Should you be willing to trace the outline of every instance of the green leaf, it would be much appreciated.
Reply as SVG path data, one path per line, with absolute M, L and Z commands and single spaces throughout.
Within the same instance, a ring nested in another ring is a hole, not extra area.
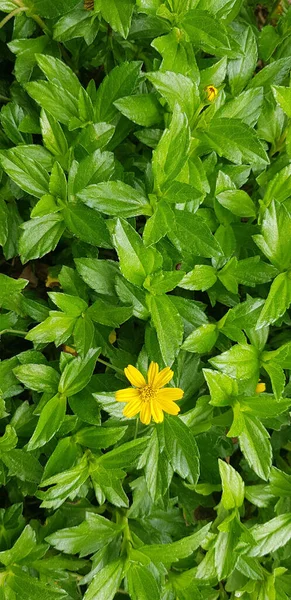
M 179 417 L 169 417 L 164 421 L 165 443 L 166 451 L 174 471 L 192 484 L 196 484 L 198 480 L 200 471 L 199 464 L 199 451 L 194 437 L 188 428 Z
M 249 556 L 263 556 L 275 551 L 286 544 L 291 538 L 291 513 L 286 513 L 278 516 L 263 524 L 252 527 L 251 533 L 255 541 L 255 545 L 248 553 Z
M 189 556 L 203 543 L 210 529 L 211 523 L 209 523 L 199 530 L 191 535 L 183 538 L 170 544 L 158 544 L 144 545 L 141 550 L 142 553 L 149 557 L 154 564 L 161 562 L 166 566 L 170 566 L 171 564 Z
M 96 210 L 112 216 L 118 216 L 126 218 L 146 214 L 151 214 L 151 208 L 145 195 L 142 194 L 130 186 L 120 181 L 114 181 L 110 182 L 104 182 L 97 184 L 90 185 L 77 194 L 80 199 L 88 206 Z
M 248 345 L 243 345 L 239 344 L 234 346 L 229 350 L 209 360 L 210 363 L 216 368 L 220 370 L 227 375 L 234 378 L 243 380 L 258 376 L 259 370 L 259 365 L 258 352 L 255 347 Z
M 1 455 L 1 459 L 8 469 L 10 477 L 14 477 L 15 476 L 22 481 L 28 482 L 34 484 L 39 484 L 42 477 L 43 469 L 42 467 L 34 455 L 28 453 L 20 449 L 12 449 L 6 453 Z
M 51 311 L 49 316 L 46 320 L 35 327 L 27 333 L 26 339 L 32 341 L 36 344 L 54 342 L 58 346 L 66 341 L 72 333 L 76 322 L 76 318 L 66 314 L 56 311 Z
M 236 164 L 253 164 L 264 167 L 269 163 L 269 159 L 263 146 L 253 129 L 238 119 L 217 118 L 212 121 L 208 130 L 199 136 L 203 143 L 207 143 L 211 149 L 215 150 L 219 156 L 222 156 Z
M 274 61 L 267 65 L 256 74 L 250 81 L 248 87 L 252 88 L 264 86 L 267 90 L 269 86 L 283 83 L 288 76 L 290 71 L 291 65 L 291 60 L 290 56 L 287 56 Z
M 31 97 L 48 113 L 58 121 L 67 126 L 69 126 L 70 120 L 74 118 L 78 118 L 78 111 L 77 100 L 64 88 L 50 82 L 44 81 L 34 81 L 26 84 L 26 90 Z
M 78 165 L 75 177 L 73 189 L 75 195 L 92 184 L 98 184 L 103 181 L 107 181 L 113 175 L 115 166 L 113 153 L 104 151 L 103 153 L 98 149 L 84 158 Z
M 171 230 L 173 220 L 174 216 L 170 206 L 166 201 L 160 200 L 157 205 L 155 210 L 153 214 L 146 222 L 143 233 L 143 239 L 146 246 L 150 246 L 155 244 Z
M 35 390 L 41 392 L 50 392 L 54 393 L 57 391 L 59 379 L 59 374 L 52 367 L 44 365 L 38 364 L 25 364 L 15 368 L 13 371 L 16 376 L 24 385 L 30 389 Z
M 146 248 L 137 232 L 123 219 L 117 219 L 115 229 L 113 236 L 114 245 L 118 254 L 120 263 L 120 269 L 125 278 L 132 283 L 138 286 L 142 286 L 146 276 L 161 266 L 161 257 L 157 250 L 150 248 Z
M 124 565 L 123 561 L 121 558 L 109 563 L 104 567 L 95 575 L 86 592 L 83 600 L 103 600 L 106 596 L 106 600 L 113 600 L 114 597 L 119 587 L 124 575 Z
M 210 391 L 211 399 L 211 404 L 215 406 L 224 406 L 231 405 L 234 397 L 238 395 L 238 386 L 236 380 L 223 373 L 216 371 L 208 369 L 203 369 L 203 373 Z
M 48 401 L 42 409 L 40 415 L 36 428 L 28 444 L 28 450 L 30 451 L 40 447 L 47 443 L 55 434 L 60 428 L 65 417 L 66 409 L 66 397 L 57 393 L 55 396 Z
M 108 260 L 101 260 L 89 258 L 83 258 L 79 259 L 75 259 L 75 262 L 78 272 L 87 285 L 100 294 L 115 296 L 115 280 L 116 276 L 119 272 L 118 265 L 116 262 Z
M 0 552 L 0 562 L 6 566 L 16 563 L 28 556 L 35 547 L 36 545 L 36 536 L 34 531 L 29 524 L 27 525 L 22 532 L 14 544 L 10 549 Z
M 75 205 L 69 204 L 62 212 L 65 224 L 71 233 L 72 233 L 78 238 L 94 246 L 99 246 L 103 248 L 111 248 L 111 242 L 105 219 L 97 212 L 80 204 Z
M 204 324 L 192 332 L 186 339 L 182 345 L 182 349 L 183 349 L 189 352 L 194 352 L 200 354 L 204 354 L 210 352 L 217 340 L 219 333 L 215 324 Z
M 251 127 L 255 126 L 261 113 L 264 97 L 263 92 L 263 88 L 257 88 L 242 92 L 240 95 L 221 106 L 217 112 L 215 118 L 233 118 L 240 119 L 245 123 Z
M 58 122 L 55 120 L 53 116 L 46 112 L 42 108 L 40 119 L 41 130 L 44 144 L 51 153 L 56 156 L 65 155 L 68 149 L 67 141 L 62 129 Z
M 128 569 L 127 574 L 128 587 L 130 596 L 133 600 L 148 600 L 149 596 L 153 600 L 160 600 L 160 590 L 157 582 L 155 577 L 151 571 L 144 566 L 137 563 L 133 563 L 131 562 Z
M 42 600 L 65 600 L 67 595 L 66 591 L 59 588 L 60 587 L 55 588 L 30 576 L 22 570 L 17 573 L 13 573 L 9 574 L 8 583 L 10 589 L 12 589 L 16 597 L 20 600 L 38 600 L 41 596 Z
M 49 176 L 43 165 L 34 160 L 27 154 L 24 161 L 18 153 L 17 148 L 5 151 L 1 151 L 0 158 L 2 167 L 12 180 L 22 189 L 27 193 L 39 198 L 44 194 L 48 193 L 49 189 L 48 184 L 49 180 Z
M 27 279 L 14 279 L 4 274 L 0 273 L 0 306 L 5 309 L 10 310 L 8 309 L 14 310 L 17 314 L 22 314 L 22 310 L 21 305 L 22 297 L 21 293 L 28 283 Z
M 76 442 L 83 446 L 95 449 L 106 448 L 113 445 L 123 437 L 126 431 L 126 427 L 88 427 L 81 429 L 76 433 L 75 438 Z
M 131 317 L 133 313 L 132 306 L 119 306 L 115 304 L 112 304 L 100 298 L 98 298 L 90 307 L 87 312 L 88 316 L 95 322 L 100 323 L 103 325 L 114 327 L 119 327 L 121 323 L 125 322 Z
M 55 249 L 65 229 L 63 218 L 59 213 L 54 213 L 35 218 L 28 221 L 21 226 L 22 232 L 19 244 L 19 249 L 22 262 L 25 263 L 32 259 L 41 257 L 46 254 Z
M 186 274 L 183 278 L 181 282 L 179 287 L 190 290 L 199 290 L 204 291 L 212 287 L 216 283 L 217 279 L 215 270 L 212 266 L 204 265 L 195 265 L 194 269 Z
M 141 63 L 132 61 L 133 62 L 124 62 L 113 69 L 110 72 L 105 78 L 99 87 L 97 93 L 94 107 L 95 111 L 95 119 L 97 123 L 102 122 L 111 123 L 114 118 L 118 113 L 118 109 L 114 106 L 114 102 L 121 98 L 132 94 L 136 87 L 138 79 L 140 75 Z
M 148 299 L 149 308 L 153 325 L 157 333 L 160 348 L 163 359 L 166 365 L 171 366 L 178 352 L 183 336 L 183 329 L 181 317 L 167 296 L 150 296 Z
M 270 489 L 271 493 L 275 496 L 284 497 L 291 497 L 291 475 L 284 472 L 272 466 L 270 476 Z
M 182 252 L 189 252 L 193 255 L 197 256 L 202 256 L 206 258 L 220 258 L 222 251 L 218 242 L 212 234 L 210 229 L 204 219 L 199 215 L 180 210 L 175 210 L 175 216 L 176 228 L 171 230 L 168 235 L 173 244 Z
M 289 272 L 285 272 L 279 274 L 274 280 L 272 284 L 267 298 L 264 305 L 257 323 L 257 329 L 259 329 L 275 322 L 281 317 L 282 317 L 291 304 L 291 278 Z
M 228 76 L 232 94 L 234 97 L 241 93 L 241 92 L 252 76 L 257 64 L 258 57 L 257 40 L 255 32 L 251 26 L 245 23 L 234 23 L 236 40 L 240 46 L 241 56 L 240 56 L 234 60 L 228 60 Z
M 82 315 L 87 309 L 87 303 L 81 298 L 74 296 L 75 295 L 64 294 L 57 292 L 49 292 L 49 296 L 53 303 L 64 312 L 73 317 L 77 317 Z
M 269 264 L 262 261 L 259 256 L 255 256 L 248 258 L 244 259 L 237 262 L 235 270 L 235 276 L 239 282 L 245 285 L 249 286 L 254 287 L 258 284 L 266 283 L 272 280 L 276 276 L 278 272 L 276 268 Z
M 59 530 L 47 537 L 46 540 L 56 549 L 67 554 L 80 554 L 81 557 L 94 553 L 112 540 L 120 534 L 123 527 L 112 522 L 100 515 L 88 512 L 86 514 L 86 520 L 79 525 Z
M 59 384 L 59 393 L 68 397 L 72 396 L 82 390 L 89 382 L 92 376 L 98 356 L 100 353 L 101 348 L 90 348 L 87 354 L 84 358 L 78 357 L 71 360 L 65 367 L 63 372 L 62 372 Z
M 216 195 L 216 197 L 219 203 L 235 215 L 245 217 L 251 217 L 256 215 L 256 209 L 254 204 L 250 197 L 247 193 L 242 190 L 226 190 Z
M 147 74 L 149 81 L 153 84 L 157 91 L 161 94 L 168 104 L 171 110 L 174 111 L 176 103 L 179 105 L 181 111 L 186 114 L 186 115 L 190 122 L 199 106 L 200 101 L 198 88 L 191 78 L 179 73 L 174 73 L 173 70 L 163 71 L 165 70 Z M 153 45 L 158 40 L 154 40 Z
M 220 56 L 227 56 L 234 59 L 238 54 L 231 47 L 229 40 L 230 36 L 226 32 L 225 28 L 222 22 L 217 20 L 206 11 L 193 9 L 187 12 L 182 22 L 183 29 L 185 30 L 188 35 L 191 42 L 195 44 L 195 46 L 201 48 L 206 52 Z
M 153 155 L 152 167 L 156 186 L 158 190 L 162 189 L 169 182 L 175 179 L 187 161 L 190 141 L 190 132 L 186 115 L 176 106 L 174 110 L 171 122 L 169 128 L 165 130 Z
M 290 239 L 291 223 L 291 217 L 287 209 L 284 204 L 273 201 L 264 211 L 261 226 L 261 234 L 255 235 L 253 237 L 254 241 L 269 260 L 281 271 L 287 269 L 290 265 L 291 237 Z
M 161 107 L 155 95 L 153 94 L 141 94 L 136 96 L 127 96 L 117 100 L 114 104 L 121 113 L 136 124 L 146 127 L 151 127 L 161 122 L 162 116 Z
M 134 7 L 134 0 L 98 0 L 97 5 L 97 9 L 100 5 L 101 12 L 104 19 L 109 23 L 113 30 L 118 32 L 122 37 L 127 38 L 131 22 L 131 19 Z
M 244 483 L 239 473 L 229 464 L 228 464 L 220 459 L 218 460 L 219 466 L 219 470 L 222 482 L 222 496 L 221 501 L 223 506 L 226 510 L 230 510 L 237 507 L 238 508 L 243 504 L 244 498 Z
M 274 96 L 276 100 L 287 115 L 290 119 L 291 117 L 291 89 L 290 87 L 276 86 L 272 86 L 272 89 Z
M 141 438 L 124 443 L 120 446 L 111 451 L 104 454 L 98 459 L 98 463 L 107 470 L 125 468 L 129 466 L 132 466 L 146 446 L 148 442 L 148 438 Z
M 257 417 L 254 417 L 246 413 L 243 413 L 243 430 L 239 436 L 239 441 L 241 449 L 249 465 L 261 479 L 268 480 L 272 461 L 272 450 L 269 438 L 269 434 Z

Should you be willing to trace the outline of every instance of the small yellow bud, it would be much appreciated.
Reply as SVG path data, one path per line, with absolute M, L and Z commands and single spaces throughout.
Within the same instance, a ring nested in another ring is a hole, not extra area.
M 213 102 L 216 98 L 218 94 L 218 90 L 215 86 L 211 85 L 208 85 L 205 89 L 206 94 L 208 102 Z
M 45 284 L 47 288 L 51 288 L 55 287 L 60 286 L 60 284 L 58 278 L 54 277 L 49 274 L 48 273 Z
M 66 353 L 68 353 L 74 356 L 77 356 L 77 352 L 74 348 L 67 345 L 63 345 L 62 347 L 62 351 Z
M 266 388 L 266 384 L 261 382 L 259 382 L 256 387 L 256 393 L 260 393 L 265 392 Z
M 276 8 L 275 13 L 278 15 L 282 15 L 284 11 L 283 7 L 281 3 L 282 2 L 279 2 Z
M 109 335 L 108 339 L 110 344 L 114 344 L 117 338 L 115 330 L 112 330 Z

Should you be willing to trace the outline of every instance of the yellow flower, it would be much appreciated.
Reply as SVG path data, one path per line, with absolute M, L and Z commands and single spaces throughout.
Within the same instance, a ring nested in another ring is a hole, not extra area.
M 208 101 L 211 102 L 215 100 L 218 94 L 218 90 L 216 87 L 212 85 L 208 85 L 205 89 L 206 94 L 207 98 Z
M 124 416 L 130 418 L 140 413 L 140 419 L 143 424 L 148 425 L 153 417 L 154 422 L 159 423 L 164 420 L 164 416 L 163 411 L 173 415 L 177 415 L 181 408 L 174 403 L 181 399 L 184 393 L 182 389 L 170 387 L 162 390 L 162 387 L 169 383 L 173 376 L 173 372 L 168 366 L 160 371 L 157 363 L 151 361 L 147 375 L 147 381 L 138 369 L 131 365 L 123 370 L 127 378 L 134 387 L 120 390 L 116 392 L 116 400 L 120 402 L 127 402 L 123 412 Z
M 261 382 L 259 382 L 256 387 L 256 393 L 260 393 L 265 392 L 266 388 L 266 384 Z

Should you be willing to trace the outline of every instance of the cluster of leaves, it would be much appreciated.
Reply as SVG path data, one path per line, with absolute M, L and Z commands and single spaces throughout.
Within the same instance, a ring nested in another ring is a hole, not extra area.
M 0 516 L 0 600 L 193 600 L 288 600 L 291 596 L 291 457 L 290 453 L 291 361 L 290 322 L 291 286 L 291 7 L 288 0 L 258 4 L 252 0 L 94 0 L 0 0 L 1 77 L 0 82 L 0 261 L 0 475 L 2 490 Z M 125 419 L 114 392 L 128 385 L 122 371 L 130 363 L 145 373 L 151 360 L 174 369 L 174 385 L 185 390 L 179 417 L 167 416 L 163 423 L 143 426 L 135 419 Z

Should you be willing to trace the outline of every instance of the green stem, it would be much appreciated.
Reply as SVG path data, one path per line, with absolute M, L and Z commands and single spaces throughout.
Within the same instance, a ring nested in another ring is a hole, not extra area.
M 112 369 L 121 374 L 124 374 L 122 370 L 118 368 L 104 360 L 99 358 L 97 358 L 97 361 L 106 366 Z
M 42 20 L 40 16 L 36 14 L 33 14 L 29 15 L 39 26 L 44 32 L 45 33 L 50 37 L 51 35 L 50 31 L 43 20 Z
M 139 422 L 139 419 L 137 416 L 136 420 L 135 429 L 134 437 L 134 441 L 137 437 L 138 435 Z
M 22 12 L 28 10 L 28 7 L 22 6 L 20 6 L 16 8 L 4 17 L 0 23 L 0 29 L 12 18 Z
M 27 331 L 18 330 L 10 329 L 5 329 L 1 331 L 0 332 L 0 336 L 8 333 L 12 333 L 13 334 L 26 336 L 27 335 Z

